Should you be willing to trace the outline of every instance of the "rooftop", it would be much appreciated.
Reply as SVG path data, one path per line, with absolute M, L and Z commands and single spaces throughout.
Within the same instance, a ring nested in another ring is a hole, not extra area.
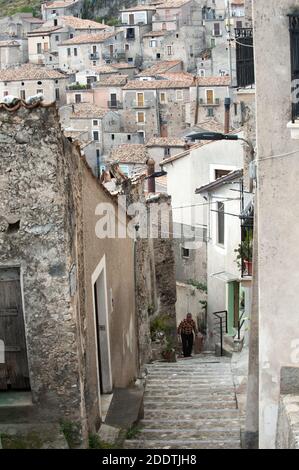
M 17 67 L 12 67 L 4 70 L 0 70 L 0 81 L 8 81 L 27 80 L 60 79 L 65 78 L 67 76 L 58 71 L 53 69 L 49 69 L 43 66 L 36 65 L 30 64 L 24 64 Z
M 175 60 L 171 61 L 164 61 L 158 62 L 152 66 L 147 69 L 143 70 L 138 76 L 155 76 L 155 75 L 168 72 L 173 68 L 179 65 L 180 65 L 182 70 L 182 61 L 180 60 Z
M 156 10 L 156 6 L 152 5 L 136 5 L 135 7 L 131 7 L 122 9 L 120 9 L 120 12 L 127 12 L 150 11 L 154 11 Z M 162 4 L 162 1 L 161 2 Z
M 226 175 L 223 176 L 207 184 L 202 186 L 195 191 L 196 194 L 200 194 L 204 192 L 210 192 L 215 189 L 223 185 L 224 184 L 234 180 L 238 178 L 242 178 L 243 174 L 243 170 L 241 169 L 237 169 L 239 170 L 232 171 Z
M 34 29 L 34 30 L 27 33 L 27 36 L 32 37 L 30 36 L 40 35 L 57 31 L 63 28 L 61 27 L 63 26 L 55 26 L 51 25 L 47 24 L 49 25 L 43 25 L 42 27 Z
M 159 31 L 151 31 L 144 34 L 143 37 L 156 37 L 163 36 L 168 33 L 170 32 L 166 30 L 161 30 Z
M 211 77 L 197 77 L 196 80 L 198 86 L 230 86 L 231 81 L 230 76 L 213 76 Z
M 2 40 L 4 41 L 0 41 L 0 47 L 20 47 L 20 43 L 16 41 L 12 40 Z
M 133 163 L 146 164 L 146 161 L 149 157 L 147 149 L 145 145 L 141 144 L 123 144 L 111 150 L 109 160 L 117 161 L 121 163 Z
M 124 90 L 153 89 L 151 90 L 159 89 L 174 89 L 189 88 L 191 84 L 189 79 L 187 80 L 185 79 L 184 81 L 174 80 L 131 80 L 124 86 Z
M 121 63 L 115 63 L 111 64 L 111 67 L 118 69 L 128 69 L 135 68 L 137 67 L 133 64 L 128 63 L 124 62 L 119 62 Z
M 48 2 L 44 5 L 44 8 L 48 9 L 59 8 L 65 8 L 72 5 L 77 3 L 79 1 L 77 0 L 56 0 L 58 1 Z
M 85 44 L 89 44 L 105 42 L 108 39 L 120 33 L 122 31 L 117 31 L 119 32 L 104 32 L 91 34 L 89 33 L 83 34 L 67 40 L 61 43 L 61 45 L 66 45 Z
M 99 80 L 99 81 L 94 83 L 95 88 L 96 87 L 107 86 L 123 86 L 127 83 L 128 77 L 127 75 L 111 75 L 113 76 L 104 77 Z
M 154 137 L 150 139 L 149 139 L 146 144 L 147 147 L 156 147 L 154 146 L 163 147 L 172 147 L 170 146 L 177 147 L 185 147 L 186 143 L 184 139 L 177 138 L 173 137 Z
M 95 118 L 96 119 L 100 119 L 104 117 L 109 111 L 106 109 L 101 108 L 93 104 L 89 103 L 79 103 L 74 105 L 73 106 L 73 111 L 71 115 L 71 119 L 91 119 Z
M 83 29 L 96 29 L 100 30 L 109 29 L 110 27 L 105 24 L 90 20 L 69 16 L 62 16 L 64 17 L 59 17 L 59 21 L 60 21 L 64 24 L 78 30 Z
M 179 8 L 185 5 L 186 4 L 191 2 L 191 0 L 165 0 L 164 2 L 156 7 L 158 9 L 166 9 Z
M 184 81 L 189 80 L 192 84 L 194 81 L 194 75 L 190 73 L 181 71 L 182 72 L 168 72 L 160 74 L 157 76 L 170 80 L 180 81 Z

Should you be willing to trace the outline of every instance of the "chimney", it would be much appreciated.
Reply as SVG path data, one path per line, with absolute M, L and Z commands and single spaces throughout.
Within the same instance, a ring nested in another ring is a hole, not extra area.
M 229 98 L 225 98 L 224 103 L 225 110 L 224 123 L 224 134 L 228 134 L 230 131 L 230 111 L 231 99 Z
M 146 163 L 147 165 L 147 173 L 148 177 L 149 177 L 154 174 L 155 170 L 155 162 L 153 159 L 149 158 Z M 153 176 L 152 178 L 148 178 L 148 193 L 155 193 L 155 179 Z

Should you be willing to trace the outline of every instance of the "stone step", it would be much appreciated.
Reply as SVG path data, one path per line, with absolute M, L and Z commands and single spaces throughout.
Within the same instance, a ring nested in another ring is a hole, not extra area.
M 180 429 L 143 429 L 139 431 L 138 435 L 138 439 L 142 439 L 149 440 L 153 439 L 166 440 L 171 440 L 178 439 L 176 440 L 189 439 L 203 440 L 218 439 L 231 439 L 236 440 L 240 439 L 240 430 L 238 429 L 231 430 L 221 429 L 216 428 L 212 429 L 201 430 L 195 429 Z
M 190 408 L 190 402 L 174 401 L 160 400 L 162 401 L 151 401 L 144 399 L 144 405 L 145 409 L 152 409 L 150 410 L 159 409 L 178 409 L 176 410 L 186 409 Z M 230 400 L 232 401 L 217 401 L 219 402 L 213 401 L 214 402 L 208 401 L 199 401 L 199 399 L 196 403 L 192 403 L 192 411 L 199 410 L 203 408 L 216 409 L 236 409 L 236 401 Z
M 228 439 L 224 440 L 204 440 L 200 441 L 196 439 L 193 440 L 189 439 L 184 439 L 182 440 L 168 440 L 164 441 L 156 440 L 126 440 L 124 444 L 124 449 L 191 449 L 240 449 L 240 439 L 232 440 Z
M 180 419 L 179 424 L 179 429 L 197 429 L 201 430 L 218 428 L 219 429 L 224 429 L 231 430 L 240 429 L 240 422 L 238 418 L 224 418 L 220 416 L 219 418 L 195 419 L 191 418 L 187 419 Z M 178 420 L 169 418 L 159 419 L 158 417 L 155 419 L 144 419 L 140 421 L 140 426 L 144 429 L 154 429 L 159 428 L 168 429 L 168 427 L 172 429 L 177 428 L 178 424 Z
M 228 398 L 234 399 L 235 394 L 233 390 L 229 390 L 222 392 L 217 391 L 219 390 L 212 390 L 206 391 L 202 390 L 194 391 L 193 389 L 189 391 L 167 389 L 163 390 L 145 390 L 145 397 L 154 397 L 155 399 L 164 398 L 185 398 L 189 400 L 191 399 L 197 400 L 198 398 L 209 397 L 213 397 L 217 398 L 221 397 L 224 399 L 230 399 Z
M 144 419 L 167 419 L 176 418 L 177 423 L 182 419 L 191 419 L 189 418 L 197 419 L 201 419 L 214 418 L 216 419 L 224 417 L 235 419 L 239 418 L 239 411 L 236 409 L 214 409 L 207 408 L 203 409 L 199 409 L 187 411 L 172 409 L 165 410 L 155 409 L 144 409 Z

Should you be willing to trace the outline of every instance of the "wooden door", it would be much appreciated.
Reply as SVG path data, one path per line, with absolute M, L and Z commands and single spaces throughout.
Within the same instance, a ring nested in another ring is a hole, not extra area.
M 214 91 L 212 90 L 207 90 L 206 92 L 207 104 L 213 104 L 214 102 Z
M 137 93 L 137 103 L 138 107 L 143 107 L 144 105 L 144 94 L 142 93 Z
M 5 349 L 5 363 L 0 365 L 0 390 L 29 390 L 30 388 L 25 332 L 20 281 L 20 273 L 18 268 L 0 268 L 0 339 L 4 341 Z

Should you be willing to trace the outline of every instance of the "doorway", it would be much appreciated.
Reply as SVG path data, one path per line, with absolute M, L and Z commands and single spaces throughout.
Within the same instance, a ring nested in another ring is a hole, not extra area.
M 4 347 L 4 361 L 0 365 L 0 390 L 11 391 L 22 390 L 26 391 L 30 390 L 29 369 L 28 364 L 24 318 L 21 286 L 20 279 L 20 269 L 13 267 L 0 268 L 0 339 Z
M 92 279 L 93 285 L 94 307 L 96 334 L 97 359 L 98 375 L 99 389 L 101 394 L 111 393 L 113 388 L 112 383 L 111 361 L 109 327 L 109 317 L 107 297 L 106 269 L 105 262 L 105 257 L 104 257 L 93 274 Z

